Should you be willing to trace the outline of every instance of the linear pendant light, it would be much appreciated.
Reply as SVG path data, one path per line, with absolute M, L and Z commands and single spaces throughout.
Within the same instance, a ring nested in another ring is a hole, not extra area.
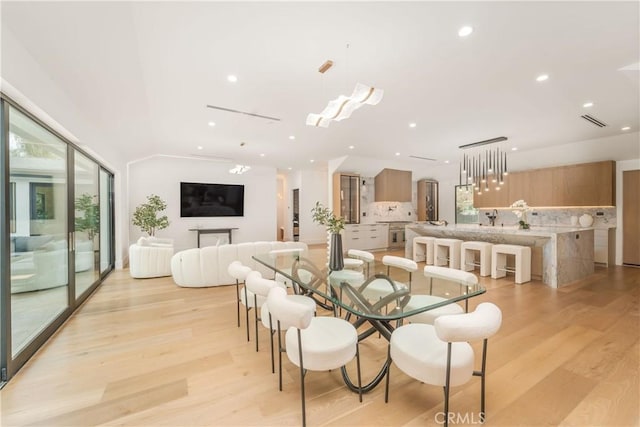
M 353 112 L 365 104 L 372 105 L 377 105 L 382 99 L 384 92 L 383 90 L 372 87 L 359 83 L 358 82 L 351 96 L 347 96 L 341 95 L 336 99 L 330 101 L 325 109 L 319 114 L 310 113 L 307 117 L 306 124 L 311 126 L 322 127 L 328 127 L 331 121 L 340 121 L 350 117 Z
M 459 146 L 460 149 L 467 150 L 463 155 L 459 170 L 459 181 L 460 185 L 471 185 L 479 195 L 490 190 L 489 182 L 493 183 L 495 190 L 499 190 L 504 184 L 505 176 L 508 176 L 507 157 L 507 153 L 498 146 L 494 148 L 477 148 L 479 147 L 500 142 L 507 140 L 507 137 L 499 137 L 474 143 Z

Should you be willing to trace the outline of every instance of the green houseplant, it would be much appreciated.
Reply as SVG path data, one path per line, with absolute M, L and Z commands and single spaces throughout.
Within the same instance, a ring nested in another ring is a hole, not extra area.
M 344 267 L 344 261 L 342 247 L 341 231 L 344 229 L 345 223 L 345 218 L 336 216 L 328 207 L 323 206 L 320 202 L 316 202 L 315 206 L 311 209 L 313 221 L 321 225 L 326 226 L 327 230 L 331 237 L 329 249 L 329 269 L 333 271 L 342 270 Z
M 141 231 L 145 232 L 150 236 L 154 236 L 156 231 L 163 229 L 168 227 L 170 223 L 166 215 L 158 217 L 158 213 L 164 211 L 167 207 L 166 203 L 158 196 L 153 194 L 147 197 L 148 202 L 140 205 L 136 208 L 133 214 L 133 225 L 140 227 Z
M 76 213 L 80 213 L 80 216 L 75 216 L 75 231 L 86 232 L 89 240 L 92 242 L 95 236 L 99 231 L 100 222 L 99 207 L 97 200 L 97 195 L 91 195 L 87 193 L 84 193 L 75 199 L 75 207 Z

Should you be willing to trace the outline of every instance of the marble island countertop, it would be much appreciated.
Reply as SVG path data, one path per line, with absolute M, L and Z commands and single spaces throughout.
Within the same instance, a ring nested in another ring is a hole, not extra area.
M 428 236 L 444 238 L 453 238 L 469 241 L 475 240 L 484 241 L 495 244 L 511 244 L 528 246 L 532 248 L 532 275 L 538 277 L 546 284 L 555 288 L 585 277 L 594 272 L 594 227 L 564 227 L 553 226 L 547 227 L 537 226 L 524 230 L 516 226 L 487 226 L 475 224 L 463 224 L 433 225 L 423 222 L 406 224 L 405 231 L 406 240 L 405 255 L 408 259 L 413 257 L 413 238 L 417 236 Z

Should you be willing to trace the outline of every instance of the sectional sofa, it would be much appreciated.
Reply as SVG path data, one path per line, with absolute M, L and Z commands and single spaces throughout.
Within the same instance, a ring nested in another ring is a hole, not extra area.
M 248 267 L 258 271 L 266 278 L 274 278 L 274 272 L 253 259 L 252 255 L 268 253 L 273 250 L 294 249 L 302 249 L 301 256 L 307 255 L 308 247 L 304 242 L 275 242 L 251 242 L 190 249 L 176 253 L 171 260 L 171 271 L 174 281 L 178 286 L 187 287 L 206 287 L 235 284 L 235 280 L 228 273 L 228 267 L 231 262 L 238 260 Z

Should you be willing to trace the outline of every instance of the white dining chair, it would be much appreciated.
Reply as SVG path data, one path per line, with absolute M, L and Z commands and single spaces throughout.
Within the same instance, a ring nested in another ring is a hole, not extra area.
M 481 303 L 472 313 L 441 316 L 434 320 L 434 325 L 414 323 L 400 327 L 392 332 L 388 350 L 388 365 L 385 392 L 385 402 L 388 402 L 391 361 L 404 373 L 424 383 L 444 387 L 444 413 L 445 427 L 448 423 L 450 388 L 464 384 L 474 376 L 481 376 L 481 404 L 480 417 L 484 422 L 485 414 L 485 387 L 487 344 L 489 338 L 500 329 L 502 318 L 501 310 L 493 303 Z M 483 339 L 481 370 L 474 371 L 475 358 L 473 349 L 468 341 Z
M 407 288 L 411 290 L 412 273 L 417 271 L 418 267 L 415 261 L 405 258 L 387 255 L 382 258 L 383 264 L 387 266 L 387 276 L 389 276 L 391 272 L 391 268 L 397 268 L 408 272 L 408 282 L 406 283 L 395 280 L 393 280 L 393 287 L 389 280 L 378 279 L 367 281 L 365 286 L 361 287 L 362 294 L 367 298 L 373 301 L 383 298 L 398 289 Z
M 240 307 L 241 303 L 245 306 L 246 316 L 246 325 L 247 341 L 250 341 L 248 318 L 249 309 L 243 301 L 247 301 L 247 294 L 246 287 L 243 286 L 242 290 L 244 294 L 244 298 L 241 297 L 240 282 L 244 285 L 247 275 L 252 271 L 250 267 L 245 266 L 239 261 L 234 261 L 228 265 L 228 272 L 231 277 L 235 279 L 236 285 L 237 319 L 237 326 L 240 327 Z
M 341 318 L 320 316 L 315 318 L 313 309 L 306 305 L 287 298 L 286 290 L 279 288 L 273 288 L 269 293 L 267 302 L 272 318 L 276 320 L 277 324 L 279 343 L 279 348 L 282 348 L 280 332 L 284 326 L 290 326 L 285 333 L 286 353 L 288 358 L 292 363 L 300 368 L 300 379 L 302 410 L 302 425 L 306 427 L 305 388 L 305 376 L 308 371 L 326 371 L 341 368 L 356 357 L 359 394 L 359 399 L 362 403 L 360 364 L 358 345 L 358 333 L 352 324 Z M 282 351 L 279 351 L 279 389 L 282 390 Z

